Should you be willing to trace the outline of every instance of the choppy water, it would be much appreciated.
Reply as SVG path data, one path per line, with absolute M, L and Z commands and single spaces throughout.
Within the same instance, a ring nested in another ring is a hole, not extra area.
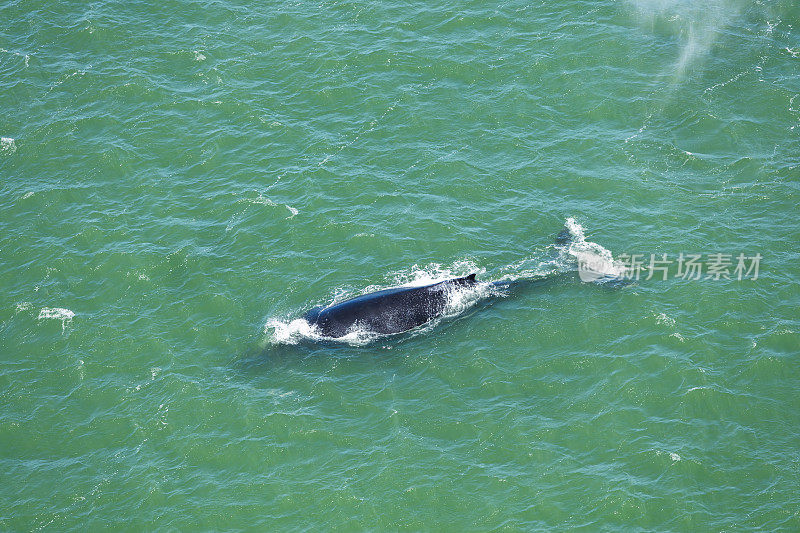
M 800 530 L 800 263 L 797 206 L 800 202 L 800 8 L 796 2 L 642 0 L 478 3 L 317 2 L 250 4 L 231 2 L 53 2 L 14 0 L 0 4 L 0 504 L 0 528 L 14 530 L 100 529 L 519 529 Z M 675 260 L 665 279 L 646 268 L 638 282 L 614 287 L 582 282 L 574 269 L 513 294 L 471 300 L 458 313 L 417 332 L 365 342 L 317 342 L 285 331 L 309 307 L 397 284 L 475 272 L 485 281 L 545 273 L 556 234 L 571 216 L 600 255 L 678 258 L 698 253 L 707 270 L 715 253 L 731 254 L 727 276 L 681 276 Z M 736 276 L 737 255 L 760 258 L 758 275 Z

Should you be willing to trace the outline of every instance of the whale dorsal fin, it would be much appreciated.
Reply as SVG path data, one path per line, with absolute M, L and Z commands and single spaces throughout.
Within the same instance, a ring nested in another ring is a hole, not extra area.
M 477 283 L 476 277 L 476 273 L 473 273 L 466 276 L 452 279 L 445 282 L 454 283 L 460 285 Z

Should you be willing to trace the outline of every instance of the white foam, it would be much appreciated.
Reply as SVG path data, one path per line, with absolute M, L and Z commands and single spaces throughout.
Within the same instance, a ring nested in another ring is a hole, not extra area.
M 257 198 L 247 198 L 242 200 L 242 201 L 250 204 L 277 207 L 280 205 L 269 198 L 264 196 L 260 191 Z M 299 213 L 299 210 L 287 204 L 282 205 L 288 210 L 290 214 L 286 219 L 291 219 Z
M 195 58 L 196 61 L 202 61 L 206 59 L 206 56 L 201 52 L 203 51 L 194 50 L 196 51 L 193 51 Z
M 277 204 L 267 197 L 263 196 L 263 194 L 259 192 L 257 198 L 246 198 L 242 200 L 244 202 L 257 205 L 276 206 Z
M 48 308 L 44 307 L 46 308 L 42 308 L 38 317 L 40 319 L 52 318 L 56 319 L 67 320 L 71 320 L 75 316 L 74 312 L 68 309 L 62 308 Z
M 427 285 L 455 278 L 466 276 L 473 273 L 480 274 L 484 273 L 485 269 L 479 267 L 473 262 L 469 260 L 461 260 L 454 262 L 449 268 L 438 263 L 431 263 L 424 266 L 414 265 L 406 271 L 402 271 L 393 275 L 392 280 L 395 286 L 405 286 L 409 287 Z
M 459 286 L 452 286 L 449 291 L 447 304 L 443 313 L 442 317 L 445 318 L 455 317 L 463 313 L 483 299 L 493 295 L 499 295 L 499 292 L 488 282 L 479 282 L 475 284 Z
M 73 311 L 63 308 L 48 308 L 46 307 L 41 309 L 38 318 L 39 320 L 44 319 L 56 319 L 62 321 L 62 333 L 65 329 L 67 324 L 70 324 L 75 315 Z
M 665 324 L 670 326 L 674 326 L 676 322 L 675 319 L 670 317 L 664 313 L 658 313 L 659 314 L 655 315 L 656 318 L 656 322 L 659 324 Z
M 0 137 L 0 152 L 4 152 L 10 154 L 15 153 L 17 148 L 14 139 L 9 137 Z
M 272 318 L 264 325 L 264 333 L 270 334 L 270 341 L 275 344 L 296 344 L 305 339 L 318 339 L 322 337 L 317 335 L 314 328 L 304 319 L 300 318 L 289 321 L 289 320 L 284 321 L 276 318 Z
M 321 335 L 317 328 L 308 323 L 305 319 L 301 318 L 290 320 L 283 320 L 274 318 L 265 323 L 264 333 L 268 335 L 267 341 L 272 344 L 284 344 L 295 345 L 304 341 L 319 341 L 328 340 L 357 346 L 366 345 L 381 335 L 356 327 L 345 335 L 337 338 L 332 338 Z
M 579 277 L 583 282 L 603 282 L 622 279 L 626 274 L 626 268 L 622 262 L 614 260 L 611 251 L 596 243 L 586 240 L 583 227 L 572 218 L 568 218 L 565 224 L 572 238 L 569 244 L 565 249 L 566 253 L 577 261 Z

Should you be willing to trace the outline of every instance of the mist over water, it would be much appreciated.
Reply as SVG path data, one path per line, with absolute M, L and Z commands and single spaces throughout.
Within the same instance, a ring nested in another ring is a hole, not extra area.
M 629 0 L 630 5 L 643 26 L 653 32 L 661 32 L 670 35 L 677 40 L 679 52 L 677 60 L 674 66 L 676 76 L 684 76 L 687 68 L 692 66 L 695 61 L 701 62 L 710 51 L 716 40 L 721 37 L 728 25 L 736 20 L 746 2 L 726 0 L 713 0 L 701 3 L 681 0 Z
M 273 3 L 62 3 L 28 0 L 0 3 L 0 381 L 0 529 L 12 531 L 110 529 L 195 530 L 565 530 L 800 530 L 797 457 L 800 326 L 800 256 L 797 251 L 798 157 L 800 150 L 800 8 L 796 2 L 571 1 L 502 4 L 361 2 Z M 389 287 L 427 283 L 474 273 L 485 284 L 454 294 L 445 317 L 405 334 L 379 337 L 356 331 L 340 343 L 318 337 L 300 317 L 308 309 Z M 669 272 L 622 285 L 628 257 L 699 257 L 704 270 L 697 279 Z M 737 255 L 762 256 L 758 278 L 736 279 Z M 715 253 L 731 257 L 726 277 L 708 274 Z M 543 280 L 494 290 L 490 281 Z M 558 237 L 566 221 L 569 243 Z

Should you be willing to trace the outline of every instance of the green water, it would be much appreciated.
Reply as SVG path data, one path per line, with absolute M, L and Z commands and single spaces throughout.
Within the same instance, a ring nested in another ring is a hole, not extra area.
M 4 530 L 305 530 L 668 530 L 677 531 L 800 530 L 800 223 L 800 8 L 795 1 L 669 0 L 521 2 L 207 2 L 58 2 L 10 0 L 0 4 L 0 528 Z M 616 288 L 582 282 L 574 271 L 510 295 L 487 298 L 424 330 L 359 344 L 281 335 L 308 307 L 417 279 L 474 272 L 484 281 L 537 268 L 569 216 L 616 258 L 628 254 L 762 254 L 758 279 L 682 279 L 676 272 Z

